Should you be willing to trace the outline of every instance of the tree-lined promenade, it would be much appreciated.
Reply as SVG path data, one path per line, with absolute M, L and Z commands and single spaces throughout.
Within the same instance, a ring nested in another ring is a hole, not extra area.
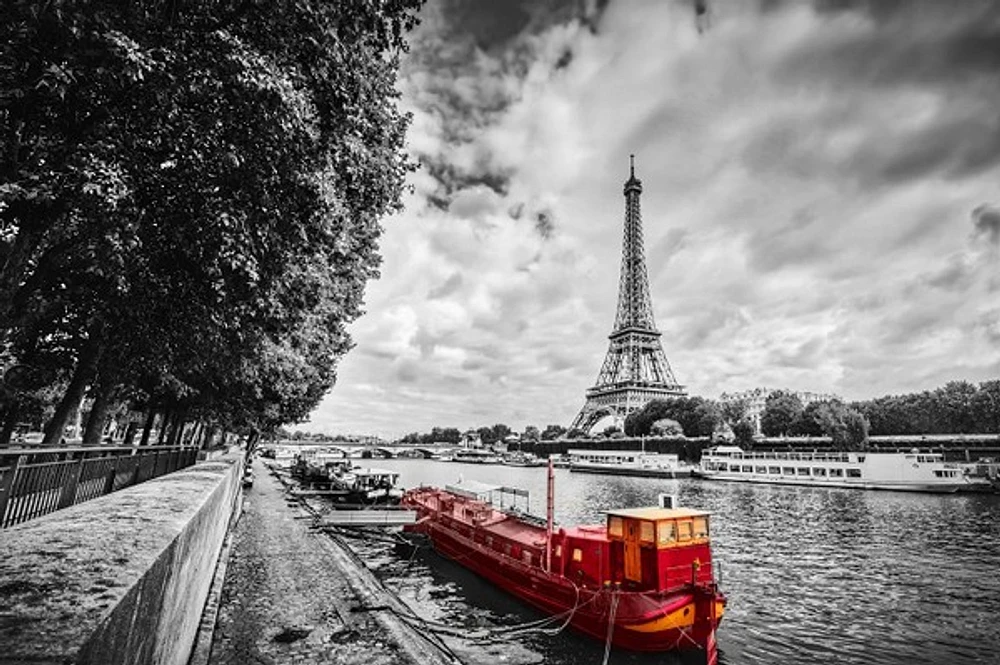
M 352 345 L 345 326 L 360 315 L 365 282 L 377 275 L 380 218 L 399 207 L 405 175 L 412 167 L 402 149 L 408 117 L 397 108 L 397 62 L 422 0 L 314 2 L 9 1 L 0 24 L 0 378 L 0 445 L 21 423 L 44 427 L 44 443 L 59 442 L 70 419 L 86 398 L 85 442 L 97 442 L 114 414 L 143 412 L 126 436 L 145 443 L 155 426 L 164 442 L 222 430 L 253 435 L 304 419 L 335 381 L 336 362 Z

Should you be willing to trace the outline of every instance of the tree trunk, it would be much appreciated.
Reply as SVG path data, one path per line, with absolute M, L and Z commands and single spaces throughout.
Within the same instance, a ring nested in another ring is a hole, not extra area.
M 84 432 L 83 439 L 83 444 L 100 444 L 103 432 L 112 406 L 115 389 L 106 385 L 104 381 L 101 381 L 94 399 Z
M 168 441 L 168 445 L 175 446 L 180 442 L 183 431 L 186 424 L 188 409 L 187 407 L 180 407 L 177 410 Z
M 148 446 L 152 427 L 154 423 L 156 415 L 156 409 L 154 405 L 151 401 L 147 409 L 147 413 L 142 435 L 139 446 Z
M 9 406 L 4 413 L 3 419 L 0 430 L 0 445 L 4 445 L 9 444 L 20 413 L 20 405 L 19 400 L 15 397 L 11 402 Z
M 137 424 L 134 420 L 130 420 L 127 425 L 125 435 L 124 434 L 122 445 L 125 446 L 129 446 L 133 445 L 133 443 L 137 429 L 138 429 Z
M 175 409 L 171 407 L 167 407 L 163 411 L 158 437 L 156 445 L 160 446 L 165 445 L 168 430 L 173 418 L 175 411 Z
M 53 445 L 59 442 L 63 436 L 64 430 L 69 417 L 79 405 L 84 395 L 85 389 L 92 378 L 100 355 L 100 350 L 99 334 L 94 334 L 86 344 L 77 363 L 72 379 L 45 430 L 43 445 Z

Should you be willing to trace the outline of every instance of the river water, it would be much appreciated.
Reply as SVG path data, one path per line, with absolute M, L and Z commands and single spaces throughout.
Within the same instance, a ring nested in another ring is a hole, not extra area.
M 677 494 L 681 505 L 712 511 L 713 556 L 722 566 L 722 587 L 730 602 L 718 634 L 721 664 L 742 665 L 786 663 L 929 664 L 1000 663 L 1000 497 L 987 495 L 934 495 L 743 484 L 691 479 L 668 480 L 571 473 L 556 469 L 556 523 L 603 523 L 603 510 L 655 504 L 659 493 Z M 386 545 L 363 543 L 357 545 L 380 578 L 423 617 L 450 625 L 471 627 L 512 625 L 538 619 L 539 614 L 450 561 L 420 549 L 414 557 Z M 566 631 L 555 636 L 532 635 L 499 643 L 481 644 L 448 638 L 447 643 L 465 663 L 486 665 L 540 663 L 555 665 L 602 664 L 605 645 Z M 519 487 L 531 491 L 531 511 L 544 516 L 546 469 L 491 466 L 421 460 L 372 460 L 376 466 L 399 470 L 404 488 L 421 484 L 444 485 L 462 478 Z M 608 662 L 646 665 L 679 662 L 675 656 L 633 654 L 614 649 Z

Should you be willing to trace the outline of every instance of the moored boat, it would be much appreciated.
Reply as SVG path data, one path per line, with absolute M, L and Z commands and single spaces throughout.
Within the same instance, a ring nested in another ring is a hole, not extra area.
M 761 483 L 867 489 L 946 493 L 989 490 L 989 482 L 971 477 L 960 465 L 945 462 L 942 454 L 916 451 L 906 452 L 805 452 L 743 451 L 739 446 L 717 446 L 703 450 L 700 468 L 695 474 L 705 479 Z
M 458 462 L 485 464 L 495 464 L 500 462 L 500 457 L 494 452 L 487 450 L 471 448 L 457 450 L 453 456 L 453 461 Z
M 436 550 L 541 611 L 564 619 L 567 625 L 594 638 L 628 650 L 653 652 L 678 650 L 699 651 L 710 664 L 716 661 L 715 632 L 727 603 L 716 582 L 709 533 L 709 514 L 703 511 L 669 507 L 648 507 L 607 511 L 605 524 L 555 528 L 552 520 L 553 474 L 550 466 L 548 516 L 545 520 L 502 507 L 508 488 L 465 481 L 441 489 L 425 487 L 409 490 L 401 503 L 417 512 L 417 523 L 404 529 L 427 535 Z
M 667 478 L 687 477 L 692 475 L 692 468 L 680 462 L 678 455 L 636 451 L 594 450 L 574 450 L 568 450 L 570 470 L 576 472 Z

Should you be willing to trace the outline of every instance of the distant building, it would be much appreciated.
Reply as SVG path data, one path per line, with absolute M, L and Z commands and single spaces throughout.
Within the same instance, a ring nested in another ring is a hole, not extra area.
M 484 445 L 477 430 L 470 429 L 464 432 L 460 440 L 460 446 L 468 448 L 480 448 Z
M 775 389 L 759 387 L 745 391 L 730 393 L 723 393 L 720 397 L 720 401 L 724 403 L 745 400 L 747 405 L 747 417 L 753 425 L 757 435 L 761 435 L 761 420 L 765 407 L 767 397 L 773 392 L 782 389 Z M 814 402 L 837 400 L 842 400 L 836 394 L 785 390 L 785 391 L 798 397 L 805 407 Z

